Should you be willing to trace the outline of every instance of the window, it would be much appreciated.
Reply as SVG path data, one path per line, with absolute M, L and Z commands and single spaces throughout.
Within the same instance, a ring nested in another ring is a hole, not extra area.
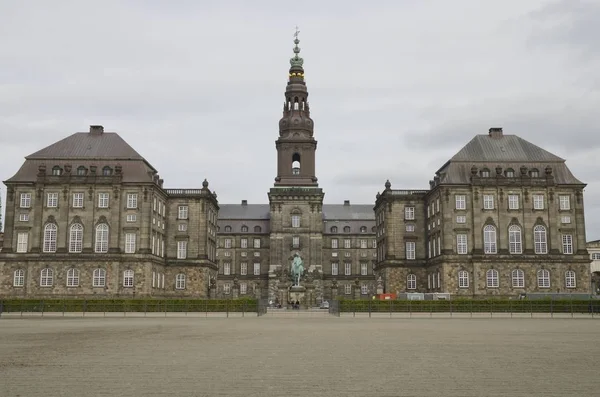
M 175 289 L 180 290 L 184 290 L 186 286 L 186 278 L 185 274 L 181 274 L 181 273 L 176 275 L 175 285 Z
M 509 240 L 509 253 L 514 254 L 522 254 L 522 236 L 521 229 L 518 225 L 513 225 L 508 228 Z
M 563 254 L 573 254 L 573 246 L 572 235 L 564 234 L 562 236 L 562 240 Z
M 259 238 L 255 238 L 253 241 L 253 246 L 255 249 L 259 249 L 261 246 L 261 239 Z
M 361 294 L 363 295 L 367 295 L 368 293 L 368 285 L 366 284 L 362 284 L 361 287 Z
M 126 233 L 125 236 L 125 253 L 135 253 L 136 251 L 136 237 L 137 237 L 135 233 Z
M 549 271 L 545 269 L 542 269 L 537 272 L 537 276 L 538 286 L 540 288 L 550 288 L 550 275 Z
M 248 227 L 244 225 L 244 226 L 241 227 L 241 232 L 248 232 Z
M 248 267 L 248 263 L 246 262 L 241 262 L 240 265 L 240 274 L 243 275 L 247 275 Z
M 508 197 L 508 209 L 513 210 L 518 210 L 519 208 L 519 196 L 514 194 L 509 194 Z
M 102 175 L 105 176 L 110 176 L 112 173 L 112 169 L 108 166 L 104 166 L 102 170 Z
M 593 260 L 600 260 L 600 253 L 592 253 L 591 258 Z
M 543 210 L 544 208 L 544 196 L 540 194 L 534 194 L 533 197 L 533 208 L 536 210 Z
M 186 259 L 187 257 L 187 241 L 178 241 L 177 244 L 177 259 Z
M 569 216 L 562 216 L 561 219 L 561 223 L 566 224 L 570 224 L 571 222 L 571 217 Z
M 459 288 L 468 288 L 469 286 L 469 274 L 468 272 L 464 270 L 460 270 L 458 273 L 458 278 Z
M 55 176 L 60 176 L 62 173 L 62 169 L 58 166 L 56 166 L 52 168 L 52 175 Z
M 255 226 L 254 229 L 254 233 L 261 233 L 262 230 L 260 226 Z
M 408 290 L 412 290 L 416 289 L 417 285 L 416 284 L 416 275 L 414 274 L 409 274 L 407 277 L 407 288 Z
M 489 178 L 490 176 L 490 171 L 488 169 L 484 169 L 480 171 L 480 176 L 483 178 Z
M 334 227 L 331 227 L 330 231 L 332 232 L 330 233 L 336 233 L 338 232 L 338 228 L 336 226 L 332 226 Z
M 532 169 L 530 172 L 530 177 L 535 178 L 539 177 L 539 171 L 536 169 Z
M 225 226 L 224 231 L 228 233 L 230 233 L 232 230 L 231 226 L 227 225 L 229 226 Z
M 53 270 L 49 268 L 45 268 L 41 270 L 40 277 L 40 286 L 43 287 L 51 287 L 53 284 Z
M 261 273 L 261 267 L 260 263 L 254 263 L 254 269 L 253 267 L 254 273 L 254 275 L 260 275 Z
M 107 224 L 104 223 L 97 225 L 96 229 L 95 252 L 98 253 L 104 253 L 108 252 L 109 232 L 109 228 Z
M 28 250 L 28 233 L 26 232 L 19 232 L 17 236 L 17 253 L 26 253 Z
M 570 196 L 566 195 L 560 195 L 559 198 L 559 206 L 560 210 L 570 210 Z
M 223 271 L 224 275 L 230 275 L 231 273 L 231 263 L 229 262 L 224 262 L 223 265 Z
M 292 239 L 292 245 L 294 248 L 298 248 L 300 245 L 300 237 L 298 236 L 293 236 Z
M 574 271 L 570 270 L 567 270 L 565 274 L 565 287 L 568 288 L 576 288 L 576 275 Z
M 19 215 L 19 221 L 24 222 L 30 221 L 29 220 L 29 214 L 25 213 L 23 213 Z
M 79 286 L 79 271 L 76 269 L 72 268 L 68 270 L 67 275 L 67 287 L 75 287 Z
M 467 236 L 467 234 L 457 234 L 457 254 L 459 254 L 464 255 L 468 253 Z
M 536 254 L 547 254 L 547 242 L 546 229 L 543 225 L 539 225 L 534 227 L 534 250 Z
M 134 285 L 134 271 L 129 269 L 127 270 L 125 270 L 123 274 L 123 287 L 133 287 Z
M 362 233 L 366 233 L 367 231 L 367 227 L 363 226 L 360 227 L 360 232 Z
M 413 224 L 406 224 L 406 229 L 405 227 L 406 232 L 414 232 L 415 228 L 415 225 Z
M 257 251 L 255 252 L 254 253 L 255 258 L 256 257 L 260 257 L 260 253 L 261 252 Z
M 406 250 L 406 259 L 413 260 L 416 258 L 415 249 L 415 242 L 411 241 L 407 242 L 406 242 L 405 246 Z
M 490 225 L 485 226 L 483 231 L 484 235 L 484 254 L 497 254 L 496 233 L 496 227 Z
M 345 234 L 346 233 L 350 233 L 351 232 L 351 228 L 349 226 L 345 226 L 343 230 Z
M 31 193 L 21 193 L 20 198 L 20 208 L 30 208 L 31 206 Z
M 344 255 L 346 257 L 351 257 L 351 253 L 349 252 L 345 252 Z
M 106 272 L 103 268 L 98 268 L 94 270 L 93 275 L 93 287 L 105 287 L 106 283 Z
M 187 231 L 187 224 L 183 223 L 182 223 L 178 225 L 178 231 Z
M 46 204 L 48 208 L 56 208 L 58 205 L 58 193 L 48 193 L 47 196 L 47 202 Z
M 343 274 L 347 275 L 347 276 L 352 274 L 351 269 L 351 263 L 347 262 L 345 264 L 345 273 Z
M 405 220 L 414 220 L 415 218 L 415 207 L 409 206 L 411 207 L 405 207 Z
M 373 239 L 372 242 L 372 247 L 373 249 L 377 248 L 377 243 L 376 239 Z
M 368 275 L 368 267 L 367 263 L 361 263 L 360 268 L 361 266 L 361 275 L 364 276 Z
M 495 288 L 499 287 L 499 284 L 498 271 L 494 269 L 491 269 L 486 272 L 487 287 L 490 288 Z
M 456 223 L 459 224 L 465 224 L 466 222 L 466 217 L 465 215 L 461 215 L 456 217 Z
M 137 218 L 136 214 L 128 214 L 126 218 L 126 221 L 129 222 L 136 222 Z
M 331 264 L 332 270 L 332 275 L 338 275 L 338 263 L 335 263 L 335 262 Z
M 101 208 L 108 208 L 109 206 L 109 193 L 99 193 L 98 196 L 98 207 Z
M 436 199 L 436 213 L 439 213 L 440 211 L 440 199 L 438 199 L 440 198 Z
M 245 283 L 240 283 L 240 294 L 244 295 L 247 294 L 247 284 Z
M 137 209 L 137 204 L 138 198 L 137 194 L 133 193 L 129 194 L 127 194 L 127 208 L 130 209 Z
M 484 195 L 483 197 L 484 209 L 494 209 L 494 196 L 492 195 Z
M 350 249 L 351 247 L 351 239 L 344 239 L 344 248 L 346 249 Z
M 456 195 L 455 198 L 455 208 L 458 210 L 465 210 L 466 208 L 466 196 L 464 195 Z
M 291 219 L 291 223 L 293 228 L 299 228 L 300 226 L 300 216 L 298 215 L 292 215 Z
M 178 206 L 178 219 L 188 219 L 188 206 Z
M 44 237 L 43 252 L 47 253 L 56 252 L 57 242 L 57 227 L 54 223 L 50 223 L 45 226 L 44 231 Z
M 231 248 L 232 246 L 232 240 L 230 239 L 225 239 L 224 244 L 224 248 Z
M 346 284 L 345 287 L 345 293 L 346 295 L 350 295 L 352 292 L 352 286 L 350 284 Z
M 25 271 L 22 269 L 16 269 L 14 273 L 13 282 L 13 286 L 16 287 L 22 287 L 24 286 L 25 276 Z
M 248 239 L 246 238 L 242 238 L 240 241 L 240 247 L 243 248 L 248 248 Z
M 73 208 L 83 208 L 84 204 L 84 193 L 73 193 L 73 200 L 72 204 Z
M 227 283 L 223 285 L 223 292 L 225 295 L 229 295 L 231 290 L 231 285 L 228 283 Z
M 519 269 L 514 269 L 511 274 L 512 283 L 512 287 L 515 288 L 524 288 L 524 274 L 523 270 Z
M 79 223 L 75 223 L 70 226 L 69 245 L 69 252 L 74 253 L 78 253 L 82 252 L 83 232 L 83 226 Z
M 505 177 L 509 178 L 513 178 L 514 176 L 514 170 L 509 168 L 505 172 Z

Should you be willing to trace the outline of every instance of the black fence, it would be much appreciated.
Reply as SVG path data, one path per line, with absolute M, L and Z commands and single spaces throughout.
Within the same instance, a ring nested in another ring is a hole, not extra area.
M 97 315 L 121 313 L 125 316 L 129 313 L 136 313 L 145 315 L 163 313 L 167 317 L 167 313 L 173 316 L 186 316 L 190 314 L 203 314 L 207 316 L 212 313 L 223 314 L 227 317 L 231 316 L 259 315 L 262 309 L 260 301 L 248 299 L 218 300 L 191 300 L 169 299 L 115 299 L 111 300 L 105 299 L 90 300 L 82 299 L 52 299 L 42 300 L 20 299 L 13 299 L 9 300 L 0 300 L 0 316 L 20 314 L 21 316 L 38 314 L 42 316 L 47 313 L 75 316 Z
M 394 300 L 381 301 L 373 300 L 345 300 L 330 302 L 330 313 L 334 314 L 336 310 L 342 313 L 351 313 L 355 315 L 359 313 L 368 313 L 369 315 L 377 313 L 389 313 L 390 315 L 402 313 L 410 314 L 417 313 L 423 314 L 446 313 L 451 315 L 455 313 L 474 314 L 480 313 L 499 314 L 528 314 L 532 316 L 536 313 L 571 315 L 571 316 L 584 314 L 600 318 L 600 301 L 596 299 L 586 300 L 569 299 L 555 300 L 475 300 L 432 300 L 428 301 Z M 336 309 L 332 309 L 335 302 L 339 305 Z

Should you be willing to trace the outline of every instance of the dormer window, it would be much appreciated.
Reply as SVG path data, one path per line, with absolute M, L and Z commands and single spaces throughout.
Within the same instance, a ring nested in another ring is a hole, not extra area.
M 367 231 L 367 227 L 365 226 L 361 226 L 360 231 L 362 233 L 366 233 Z
M 336 233 L 338 232 L 338 228 L 336 226 L 332 226 L 334 227 L 331 227 L 330 231 L 332 232 L 330 233 Z
M 255 226 L 254 229 L 254 233 L 261 233 L 262 230 L 260 226 Z
M 533 169 L 531 170 L 530 171 L 530 177 L 535 178 L 539 177 L 539 171 L 537 169 Z
M 514 174 L 514 170 L 509 168 L 505 172 L 505 177 L 509 178 L 513 178 L 515 176 Z
M 56 166 L 52 168 L 52 175 L 57 176 L 63 175 L 62 174 L 62 169 L 58 166 Z
M 109 166 L 105 166 L 102 170 L 102 175 L 104 176 L 108 176 L 112 175 L 112 170 Z
M 248 227 L 244 225 L 244 226 L 241 227 L 241 231 L 244 232 L 248 232 Z
M 232 227 L 228 225 L 224 227 L 226 228 L 224 229 L 226 233 L 230 233 L 232 231 Z
M 86 175 L 87 171 L 87 169 L 85 167 L 81 166 L 77 168 L 77 175 L 82 176 Z
M 484 169 L 480 171 L 480 176 L 483 178 L 489 178 L 490 176 L 490 171 L 488 169 Z
M 351 229 L 349 226 L 345 226 L 344 229 L 344 233 L 350 233 Z

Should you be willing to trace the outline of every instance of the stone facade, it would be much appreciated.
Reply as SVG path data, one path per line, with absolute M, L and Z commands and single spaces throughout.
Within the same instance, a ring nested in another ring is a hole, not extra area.
M 596 241 L 591 241 L 586 244 L 590 256 L 591 262 L 590 269 L 592 281 L 592 291 L 596 294 L 600 294 L 600 240 L 594 240 Z

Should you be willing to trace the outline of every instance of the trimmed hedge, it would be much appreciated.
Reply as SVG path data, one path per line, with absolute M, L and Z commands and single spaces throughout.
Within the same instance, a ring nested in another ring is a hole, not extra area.
M 339 305 L 340 312 L 369 312 L 373 313 L 380 312 L 446 312 L 519 313 L 587 313 L 591 311 L 600 312 L 600 300 L 573 300 L 569 299 L 553 300 L 547 299 L 529 300 L 490 299 L 486 300 L 458 299 L 456 300 L 432 300 L 428 301 L 390 300 L 385 301 L 377 300 L 340 300 Z
M 8 299 L 0 301 L 0 311 L 5 312 L 257 312 L 259 302 L 255 299 L 214 300 L 198 299 L 42 299 Z

